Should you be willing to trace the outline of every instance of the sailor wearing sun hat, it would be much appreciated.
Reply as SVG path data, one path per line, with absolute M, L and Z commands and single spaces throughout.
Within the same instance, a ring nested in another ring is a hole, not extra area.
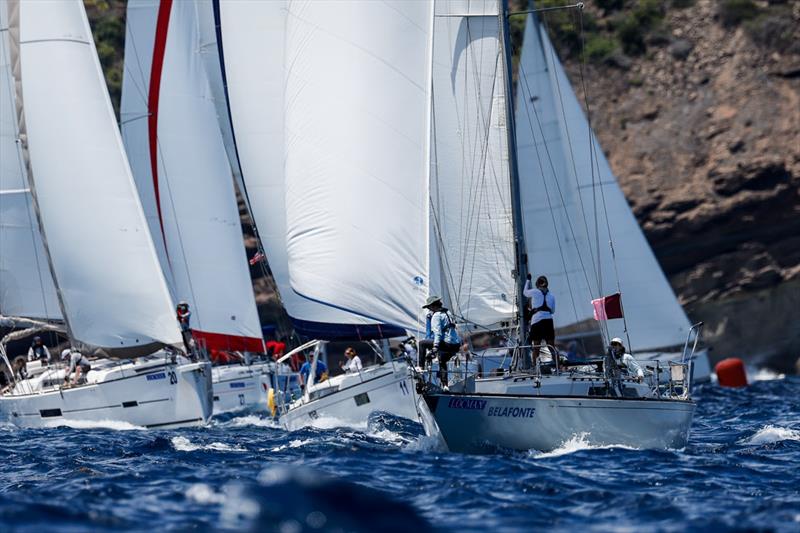
M 430 360 L 438 356 L 439 366 L 438 377 L 443 387 L 447 388 L 448 382 L 447 363 L 459 350 L 461 342 L 455 324 L 448 311 L 444 306 L 440 297 L 431 295 L 427 300 L 423 308 L 429 310 L 426 328 L 426 340 L 429 336 L 432 344 L 425 359 Z
M 640 378 L 644 378 L 644 372 L 640 364 L 634 359 L 632 355 L 628 353 L 621 338 L 612 338 L 609 344 L 610 348 L 610 351 L 618 365 L 627 370 L 628 375 Z

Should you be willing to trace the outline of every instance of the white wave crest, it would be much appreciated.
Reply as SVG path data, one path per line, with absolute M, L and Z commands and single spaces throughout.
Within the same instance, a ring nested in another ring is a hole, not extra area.
M 273 419 L 252 414 L 239 417 L 235 417 L 228 421 L 220 424 L 220 426 L 231 427 L 244 427 L 248 426 L 265 427 L 276 428 L 280 427 Z
M 223 504 L 227 499 L 223 493 L 215 492 L 209 485 L 202 483 L 197 483 L 192 485 L 187 489 L 185 494 L 187 498 L 201 504 Z
M 89 421 L 87 420 L 60 420 L 47 423 L 47 427 L 57 427 L 64 426 L 76 429 L 109 429 L 119 431 L 146 430 L 146 428 L 122 421 L 110 420 Z
M 549 452 L 532 451 L 528 452 L 536 459 L 552 458 L 566 455 L 585 450 L 615 449 L 636 450 L 638 448 L 622 445 L 597 445 L 589 442 L 589 433 L 583 431 L 582 433 L 574 435 L 559 447 Z
M 247 451 L 243 448 L 238 446 L 233 446 L 219 442 L 213 442 L 209 444 L 196 444 L 192 442 L 187 438 L 182 436 L 171 437 L 171 442 L 174 448 L 178 451 L 183 451 L 188 452 L 200 450 L 225 451 L 240 452 Z
M 368 425 L 367 421 L 359 422 L 346 421 L 332 416 L 321 416 L 318 418 L 313 420 L 311 426 L 318 429 L 325 429 L 348 428 L 358 430 L 362 430 L 367 429 Z
M 786 440 L 791 440 L 800 441 L 800 431 L 794 429 L 771 425 L 767 425 L 761 429 L 752 436 L 739 442 L 742 444 L 759 446 L 759 445 L 775 443 Z
M 314 442 L 314 439 L 296 439 L 291 441 L 287 444 L 276 446 L 271 449 L 272 452 L 277 452 L 282 451 L 288 449 L 293 449 L 302 447 L 306 445 Z
M 750 377 L 750 381 L 764 381 L 781 380 L 785 379 L 785 374 L 775 372 L 775 371 L 765 368 L 761 368 L 756 370 L 755 374 Z

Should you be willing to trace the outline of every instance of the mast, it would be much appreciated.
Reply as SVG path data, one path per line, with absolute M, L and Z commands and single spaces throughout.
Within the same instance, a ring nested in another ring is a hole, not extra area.
M 526 344 L 527 340 L 526 324 L 524 319 L 525 299 L 523 292 L 524 282 L 528 273 L 526 250 L 523 227 L 519 172 L 517 162 L 516 132 L 512 90 L 513 86 L 513 79 L 510 36 L 508 19 L 509 15 L 508 0 L 502 0 L 501 19 L 502 46 L 504 50 L 507 94 L 506 100 L 508 148 L 512 205 L 512 217 L 514 232 L 514 241 L 516 269 L 512 274 L 516 279 L 517 310 L 520 329 L 519 335 L 520 345 Z

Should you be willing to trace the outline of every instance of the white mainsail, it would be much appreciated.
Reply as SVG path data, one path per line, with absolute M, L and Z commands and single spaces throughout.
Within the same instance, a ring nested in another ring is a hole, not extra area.
M 82 343 L 120 356 L 141 354 L 165 344 L 178 345 L 182 340 L 173 313 L 169 291 L 161 270 L 124 151 L 83 4 L 80 0 L 46 0 L 28 2 L 10 1 L 11 40 L 19 47 L 12 52 L 18 103 L 22 106 L 31 170 L 31 180 L 44 239 L 65 317 L 72 337 Z
M 451 310 L 469 323 L 489 327 L 512 320 L 516 311 L 514 270 L 515 266 L 507 125 L 505 56 L 501 45 L 500 1 L 478 0 L 435 1 L 433 52 L 433 83 L 430 186 L 433 271 L 441 273 L 432 284 L 432 292 L 441 292 Z
M 431 4 L 423 2 L 297 2 L 290 3 L 286 29 L 285 68 L 286 215 L 289 270 L 292 288 L 301 295 L 376 320 L 413 330 L 417 329 L 427 281 L 427 195 L 430 76 L 429 60 Z
M 121 113 L 123 137 L 150 225 L 150 233 L 164 243 L 163 267 L 172 273 L 172 292 L 176 300 L 185 300 L 191 307 L 193 335 L 209 349 L 265 351 L 244 248 L 232 174 L 219 127 L 204 60 L 201 56 L 201 38 L 195 2 L 154 2 L 150 0 L 132 0 L 127 7 L 127 32 Z
M 27 179 L 27 170 L 18 128 L 13 74 L 11 68 L 7 0 L 0 0 L 0 315 L 38 319 L 61 320 L 61 312 L 41 238 Z
M 297 294 L 290 283 L 287 247 L 287 216 L 285 163 L 297 138 L 285 134 L 285 110 L 292 101 L 284 93 L 284 68 L 293 68 L 290 62 L 286 60 L 286 41 L 297 34 L 287 35 L 287 14 L 291 15 L 293 28 L 302 22 L 304 16 L 319 9 L 353 11 L 355 4 L 289 2 L 280 0 L 272 2 L 214 2 L 218 34 L 214 36 L 222 59 L 222 76 L 227 83 L 227 109 L 220 109 L 221 120 L 231 120 L 235 158 L 234 165 L 240 165 L 245 189 L 266 255 L 284 306 L 299 332 L 323 338 L 343 336 L 366 337 L 400 333 L 397 328 L 386 327 L 385 321 L 360 315 L 357 309 L 344 309 L 340 302 L 324 301 L 317 292 L 321 285 L 309 294 Z M 396 220 L 404 218 L 403 205 L 395 204 L 391 212 L 380 213 L 382 217 L 393 215 Z M 374 6 L 362 3 L 363 8 L 391 10 L 390 5 Z M 329 106 L 319 103 L 315 109 L 324 108 L 321 118 L 329 112 Z M 333 57 L 329 51 L 323 50 L 319 59 Z M 400 5 L 394 15 L 402 14 L 406 8 Z M 330 206 L 338 200 L 329 198 Z
M 616 292 L 618 278 L 632 348 L 639 350 L 667 347 L 684 343 L 690 325 L 636 220 L 572 89 L 544 28 L 531 14 L 526 24 L 517 89 L 516 130 L 525 237 L 531 274 L 548 276 L 551 290 L 558 295 L 558 310 L 555 316 L 556 328 L 569 327 L 593 319 L 591 299 Z M 607 322 L 610 336 L 624 336 L 622 319 Z M 616 265 L 608 243 L 613 237 Z

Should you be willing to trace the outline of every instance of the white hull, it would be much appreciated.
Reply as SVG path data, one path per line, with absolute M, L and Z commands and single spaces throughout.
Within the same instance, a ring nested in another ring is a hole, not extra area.
M 328 427 L 332 424 L 356 427 L 365 427 L 370 414 L 374 412 L 385 412 L 419 422 L 416 404 L 416 394 L 410 368 L 402 360 L 388 363 L 365 368 L 360 373 L 337 376 L 319 384 L 312 386 L 308 397 L 304 397 L 292 403 L 285 414 L 280 417 L 281 424 L 288 430 L 292 431 L 308 426 L 323 426 Z
M 169 362 L 163 357 L 150 357 L 128 362 L 92 361 L 93 368 L 88 375 L 89 384 L 62 388 L 64 370 L 59 368 L 49 369 L 35 379 L 19 382 L 13 391 L 0 396 L 0 420 L 24 427 L 51 427 L 76 422 L 121 422 L 141 427 L 164 429 L 204 425 L 212 414 L 211 383 L 211 366 L 208 362 L 177 364 Z
M 271 387 L 270 363 L 264 362 L 250 365 L 232 365 L 214 366 L 212 370 L 213 396 L 213 408 L 214 414 L 244 410 L 268 410 L 267 401 L 268 391 Z
M 694 402 L 668 400 L 511 396 L 479 394 L 433 394 L 426 399 L 444 440 L 451 452 L 474 453 L 497 447 L 519 450 L 552 451 L 578 435 L 591 445 L 617 445 L 637 448 L 674 449 L 686 446 L 695 406 Z

